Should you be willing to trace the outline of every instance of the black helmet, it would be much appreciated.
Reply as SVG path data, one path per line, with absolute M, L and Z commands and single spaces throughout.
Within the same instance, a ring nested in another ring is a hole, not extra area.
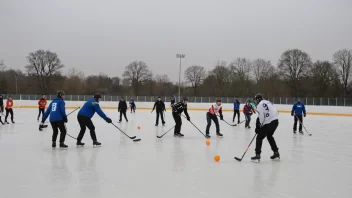
M 259 93 L 255 95 L 255 102 L 256 100 L 258 104 L 262 99 L 263 101 L 263 96 Z
M 61 98 L 61 97 L 65 95 L 65 92 L 60 90 L 58 91 L 57 92 L 57 97 Z
M 94 96 L 95 99 L 99 99 L 102 98 L 101 94 L 99 93 L 95 93 Z
M 221 99 L 217 99 L 216 102 L 221 102 Z
M 188 101 L 188 98 L 187 97 L 183 97 L 183 101 Z

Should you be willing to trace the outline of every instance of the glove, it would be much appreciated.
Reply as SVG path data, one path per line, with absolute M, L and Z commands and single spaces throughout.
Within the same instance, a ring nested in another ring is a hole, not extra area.
M 187 117 L 187 120 L 190 121 L 190 117 Z
M 259 120 L 259 116 L 256 120 L 256 125 L 255 132 L 257 135 L 260 131 L 261 125 Z
M 255 131 L 256 135 L 257 134 L 260 132 L 260 128 L 256 128 Z
M 64 115 L 63 120 L 66 124 L 68 122 L 67 117 L 68 116 L 65 116 Z
M 304 117 L 306 117 L 306 113 L 304 113 Z
M 291 116 L 294 116 L 293 112 L 291 112 Z
M 110 124 L 111 122 L 112 124 L 112 120 L 111 119 L 107 117 L 105 120 L 106 122 Z
M 223 115 L 220 115 L 220 120 L 223 120 Z

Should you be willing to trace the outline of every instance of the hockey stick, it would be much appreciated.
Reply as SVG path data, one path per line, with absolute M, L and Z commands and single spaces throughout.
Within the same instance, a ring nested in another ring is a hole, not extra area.
M 115 125 L 115 129 L 116 128 L 121 132 L 128 137 L 128 138 L 133 139 L 134 142 L 140 141 L 142 139 L 136 139 L 135 140 L 136 136 L 131 137 L 129 136 L 118 127 L 113 123 L 111 123 L 114 127 Z
M 161 136 L 157 136 L 157 138 L 161 138 L 174 128 L 176 127 L 174 126 L 162 135 Z
M 222 121 L 223 121 L 230 126 L 237 126 L 237 124 L 232 125 L 228 123 L 228 122 L 223 119 Z M 221 117 L 219 115 L 216 116 Z
M 294 114 L 297 119 L 304 128 L 306 132 L 306 134 L 307 132 L 309 136 L 311 136 L 313 135 L 309 133 L 303 124 L 299 119 L 297 115 L 295 114 Z
M 208 139 L 208 137 L 202 132 L 201 131 L 198 127 L 195 126 L 193 122 L 189 121 L 203 136 Z M 182 116 L 186 118 L 185 116 L 181 114 Z
M 253 141 L 257 135 L 256 133 L 255 135 L 248 146 L 241 158 L 236 157 L 234 158 L 238 161 L 242 161 L 242 160 L 244 156 L 248 150 Z

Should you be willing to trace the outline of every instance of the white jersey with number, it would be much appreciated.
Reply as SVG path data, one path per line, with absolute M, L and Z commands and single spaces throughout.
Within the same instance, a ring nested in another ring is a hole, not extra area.
M 259 115 L 259 120 L 262 126 L 270 123 L 273 121 L 278 119 L 278 113 L 276 109 L 272 104 L 272 103 L 266 100 L 262 100 L 257 106 L 257 111 Z

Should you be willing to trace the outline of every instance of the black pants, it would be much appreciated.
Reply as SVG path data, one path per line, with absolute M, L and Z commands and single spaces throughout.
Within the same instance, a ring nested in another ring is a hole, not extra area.
M 245 127 L 248 127 L 251 121 L 251 115 L 253 114 L 245 114 L 246 121 L 245 122 Z
M 78 115 L 77 118 L 81 129 L 79 134 L 77 138 L 77 142 L 81 142 L 84 136 L 86 129 L 87 126 L 90 131 L 90 134 L 93 141 L 97 141 L 95 130 L 95 127 L 90 118 L 86 116 L 80 115 Z
M 174 133 L 175 135 L 180 133 L 181 129 L 182 122 L 181 117 L 182 116 L 177 113 L 175 113 L 173 112 L 172 114 L 176 124 L 175 126 Z
M 126 114 L 126 109 L 122 109 L 124 110 L 120 110 L 120 117 L 119 121 L 122 121 L 122 115 L 124 115 L 125 120 L 128 121 Z
M 297 125 L 298 119 L 300 121 L 299 126 L 299 131 L 302 131 L 302 124 L 300 123 L 303 123 L 303 119 L 302 115 L 297 115 L 295 116 L 294 117 L 294 123 L 293 130 L 296 131 L 297 129 Z
M 255 148 L 256 154 L 261 154 L 262 142 L 265 137 L 267 137 L 267 139 L 273 151 L 276 152 L 278 151 L 278 147 L 277 146 L 274 138 L 273 135 L 278 126 L 279 123 L 278 120 L 276 120 L 272 121 L 272 122 L 261 127 L 260 131 L 257 135 L 256 142 L 256 150 Z
M 64 121 L 62 120 L 59 121 L 51 122 L 51 124 L 53 131 L 52 141 L 55 142 L 56 142 L 56 141 L 58 134 L 59 129 L 61 133 L 60 136 L 60 143 L 64 143 L 67 131 L 66 132 L 66 127 Z
M 135 112 L 135 105 L 131 105 L 130 107 L 131 111 L 132 114 L 132 111 Z
M 209 134 L 209 130 L 211 125 L 211 121 L 215 121 L 214 122 L 216 126 L 216 133 L 219 133 L 220 131 L 219 123 L 218 119 L 216 115 L 212 115 L 212 114 L 208 112 L 206 113 L 207 123 L 206 130 L 206 134 Z
M 2 105 L 0 108 L 0 113 L 3 113 L 4 111 L 4 107 Z M 0 114 L 0 123 L 5 124 L 2 122 L 1 115 L 3 114 Z
M 37 120 L 39 120 L 41 114 L 44 115 L 44 110 L 46 109 L 42 108 L 39 108 L 39 112 Z
M 159 114 L 161 116 L 162 124 L 165 124 L 163 112 L 162 110 L 157 110 L 156 113 L 156 125 L 158 125 L 159 121 Z
M 233 119 L 233 123 L 236 117 L 236 113 L 238 116 L 238 124 L 240 121 L 240 111 L 238 110 L 234 110 Z
M 5 123 L 6 122 L 7 122 L 8 115 L 11 114 L 11 121 L 13 121 L 13 109 L 11 108 L 10 108 L 6 109 Z

